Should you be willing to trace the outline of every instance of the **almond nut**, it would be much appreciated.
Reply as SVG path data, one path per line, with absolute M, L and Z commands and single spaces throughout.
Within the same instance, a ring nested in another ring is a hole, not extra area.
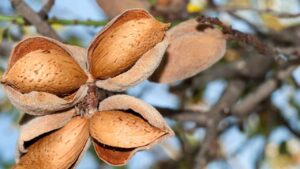
M 122 111 L 101 111 L 103 112 L 98 112 L 94 114 L 94 115 L 90 120 L 90 130 L 91 136 L 99 142 L 106 145 L 121 148 L 134 148 L 144 146 L 149 144 L 165 134 L 167 133 L 158 128 L 152 126 L 145 120 L 137 115 L 130 113 Z
M 17 61 L 9 70 L 2 80 L 2 82 L 12 86 L 18 90 L 23 93 L 28 93 L 32 91 L 36 91 L 52 93 L 61 96 L 69 94 L 77 90 L 80 86 L 86 82 L 87 78 L 84 71 L 80 67 L 73 58 L 59 51 L 50 49 L 48 50 L 36 50 L 28 53 Z
M 62 128 L 42 138 L 28 148 L 28 152 L 21 158 L 19 163 L 15 167 L 15 169 L 28 168 L 35 169 L 66 169 L 71 167 L 76 161 L 83 150 L 87 142 L 89 136 L 88 127 L 88 123 L 87 119 L 80 117 L 75 117 Z
M 135 64 L 138 59 L 145 53 L 152 48 L 159 42 L 163 40 L 166 30 L 169 26 L 169 24 L 165 24 L 160 22 L 155 19 L 145 11 L 141 10 L 131 10 L 124 13 L 111 25 L 98 36 L 92 44 L 90 49 L 89 54 L 90 69 L 93 76 L 98 79 L 105 79 L 116 76 L 126 71 Z

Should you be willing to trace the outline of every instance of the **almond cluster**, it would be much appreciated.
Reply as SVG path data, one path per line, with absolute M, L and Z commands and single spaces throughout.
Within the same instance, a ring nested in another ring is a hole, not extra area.
M 164 140 L 174 134 L 158 111 L 153 107 L 134 97 L 122 94 L 114 94 L 126 90 L 149 78 L 153 81 L 163 83 L 170 83 L 188 78 L 207 68 L 224 56 L 226 45 L 226 40 L 221 31 L 209 28 L 203 31 L 196 30 L 197 22 L 193 19 L 182 23 L 168 30 L 170 24 L 159 22 L 146 11 L 141 9 L 134 9 L 126 11 L 110 21 L 94 39 L 87 49 L 64 44 L 55 40 L 42 36 L 26 38 L 14 47 L 9 60 L 7 69 L 1 80 L 7 94 L 12 103 L 25 114 L 21 121 L 20 134 L 18 142 L 18 152 L 17 163 L 14 168 L 31 169 L 37 168 L 41 169 L 74 168 L 90 145 L 92 143 L 99 158 L 111 165 L 125 165 L 136 151 L 150 148 L 151 146 Z

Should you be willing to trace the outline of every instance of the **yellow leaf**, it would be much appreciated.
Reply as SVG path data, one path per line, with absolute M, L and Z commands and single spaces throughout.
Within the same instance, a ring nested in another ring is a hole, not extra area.
M 186 8 L 189 13 L 194 13 L 203 11 L 205 9 L 206 5 L 207 2 L 204 0 L 190 0 L 190 2 L 188 3 Z
M 286 28 L 285 25 L 283 25 L 279 18 L 276 17 L 270 14 L 266 13 L 262 14 L 261 13 L 261 18 L 267 28 L 271 30 L 279 32 L 280 31 L 281 31 Z
M 6 29 L 7 28 L 0 28 L 0 45 L 2 42 L 4 33 Z
M 52 24 L 53 29 L 57 30 L 55 31 L 61 30 L 64 26 L 60 24 Z

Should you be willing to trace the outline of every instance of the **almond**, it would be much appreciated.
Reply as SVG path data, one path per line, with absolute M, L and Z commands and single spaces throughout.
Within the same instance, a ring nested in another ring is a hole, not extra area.
M 37 169 L 66 169 L 71 167 L 76 161 L 83 150 L 87 142 L 89 136 L 88 127 L 88 123 L 87 119 L 80 117 L 75 117 L 68 123 L 62 128 L 42 138 L 28 148 L 28 153 L 21 157 L 20 161 L 15 168 L 16 169 L 26 168 Z
M 76 114 L 75 108 L 67 111 L 48 115 L 40 116 L 34 116 L 26 114 L 24 114 L 19 123 L 20 123 L 20 132 L 18 140 L 18 150 L 19 150 L 21 154 L 27 151 L 25 145 L 26 142 L 31 141 L 36 138 L 44 134 L 55 130 L 61 128 L 69 122 Z
M 143 10 L 131 10 L 124 13 L 120 16 L 95 39 L 90 48 L 88 56 L 89 56 L 90 68 L 92 74 L 95 78 L 100 79 L 105 79 L 113 77 L 118 75 L 126 71 L 135 64 L 138 59 L 145 53 L 152 48 L 159 42 L 163 40 L 166 30 L 169 26 L 169 24 L 165 24 L 160 22 L 156 20 L 149 14 Z
M 7 74 L 3 77 L 2 82 L 12 86 L 13 87 L 23 93 L 28 93 L 32 91 L 46 92 L 61 96 L 69 94 L 77 90 L 80 86 L 86 82 L 87 78 L 85 73 L 72 57 L 67 55 L 57 50 L 48 49 L 50 50 L 36 50 L 28 53 L 17 61 L 9 70 Z
M 99 142 L 106 145 L 121 148 L 134 148 L 144 146 L 149 144 L 153 142 L 160 137 L 167 133 L 162 130 L 152 126 L 145 120 L 141 117 L 137 115 L 130 113 L 122 111 L 101 111 L 103 112 L 98 112 L 94 114 L 90 121 L 90 130 L 91 136 Z
M 93 139 L 93 144 L 99 158 L 111 165 L 117 165 L 115 166 L 125 165 L 137 151 L 148 149 L 152 147 L 153 145 L 161 142 L 175 133 L 173 132 L 156 109 L 150 105 L 142 101 L 131 96 L 123 95 L 115 95 L 107 98 L 102 101 L 99 106 L 99 112 L 96 112 L 90 120 L 90 134 Z

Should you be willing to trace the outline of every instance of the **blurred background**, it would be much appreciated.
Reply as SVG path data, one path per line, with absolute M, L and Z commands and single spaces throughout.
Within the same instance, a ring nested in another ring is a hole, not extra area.
M 122 1 L 114 0 L 56 0 L 54 5 L 45 13 L 40 13 L 42 18 L 50 24 L 65 43 L 87 47 L 96 33 L 100 31 L 107 21 L 125 9 L 138 7 L 147 9 L 156 17 L 165 22 L 171 22 L 173 26 L 187 19 L 203 15 L 213 17 L 217 17 L 224 23 L 239 31 L 253 35 L 262 43 L 276 51 L 276 55 L 263 55 L 258 52 L 255 45 L 241 43 L 236 40 L 228 40 L 227 51 L 222 60 L 207 70 L 190 79 L 169 85 L 156 84 L 147 81 L 126 92 L 168 112 L 162 113 L 177 135 L 148 151 L 138 152 L 125 167 L 111 167 L 100 161 L 91 148 L 80 163 L 78 169 L 114 168 L 139 169 L 184 169 L 199 168 L 197 161 L 202 158 L 209 169 L 300 169 L 300 92 L 299 88 L 300 80 L 300 71 L 297 66 L 300 55 L 300 0 L 126 0 Z M 24 37 L 38 34 L 37 30 L 15 11 L 9 0 L 0 0 L 0 70 L 2 74 L 5 69 L 8 57 L 12 46 Z M 0 169 L 10 168 L 15 162 L 16 143 L 18 136 L 18 121 L 21 113 L 12 106 L 1 87 L 0 92 Z M 240 93 L 228 107 L 228 110 L 217 111 L 216 107 L 229 87 L 240 88 Z M 47 4 L 48 0 L 24 0 L 34 11 L 39 12 Z M 215 114 L 221 114 L 213 125 L 207 123 L 212 118 L 216 118 Z M 217 131 L 212 136 L 208 131 Z

